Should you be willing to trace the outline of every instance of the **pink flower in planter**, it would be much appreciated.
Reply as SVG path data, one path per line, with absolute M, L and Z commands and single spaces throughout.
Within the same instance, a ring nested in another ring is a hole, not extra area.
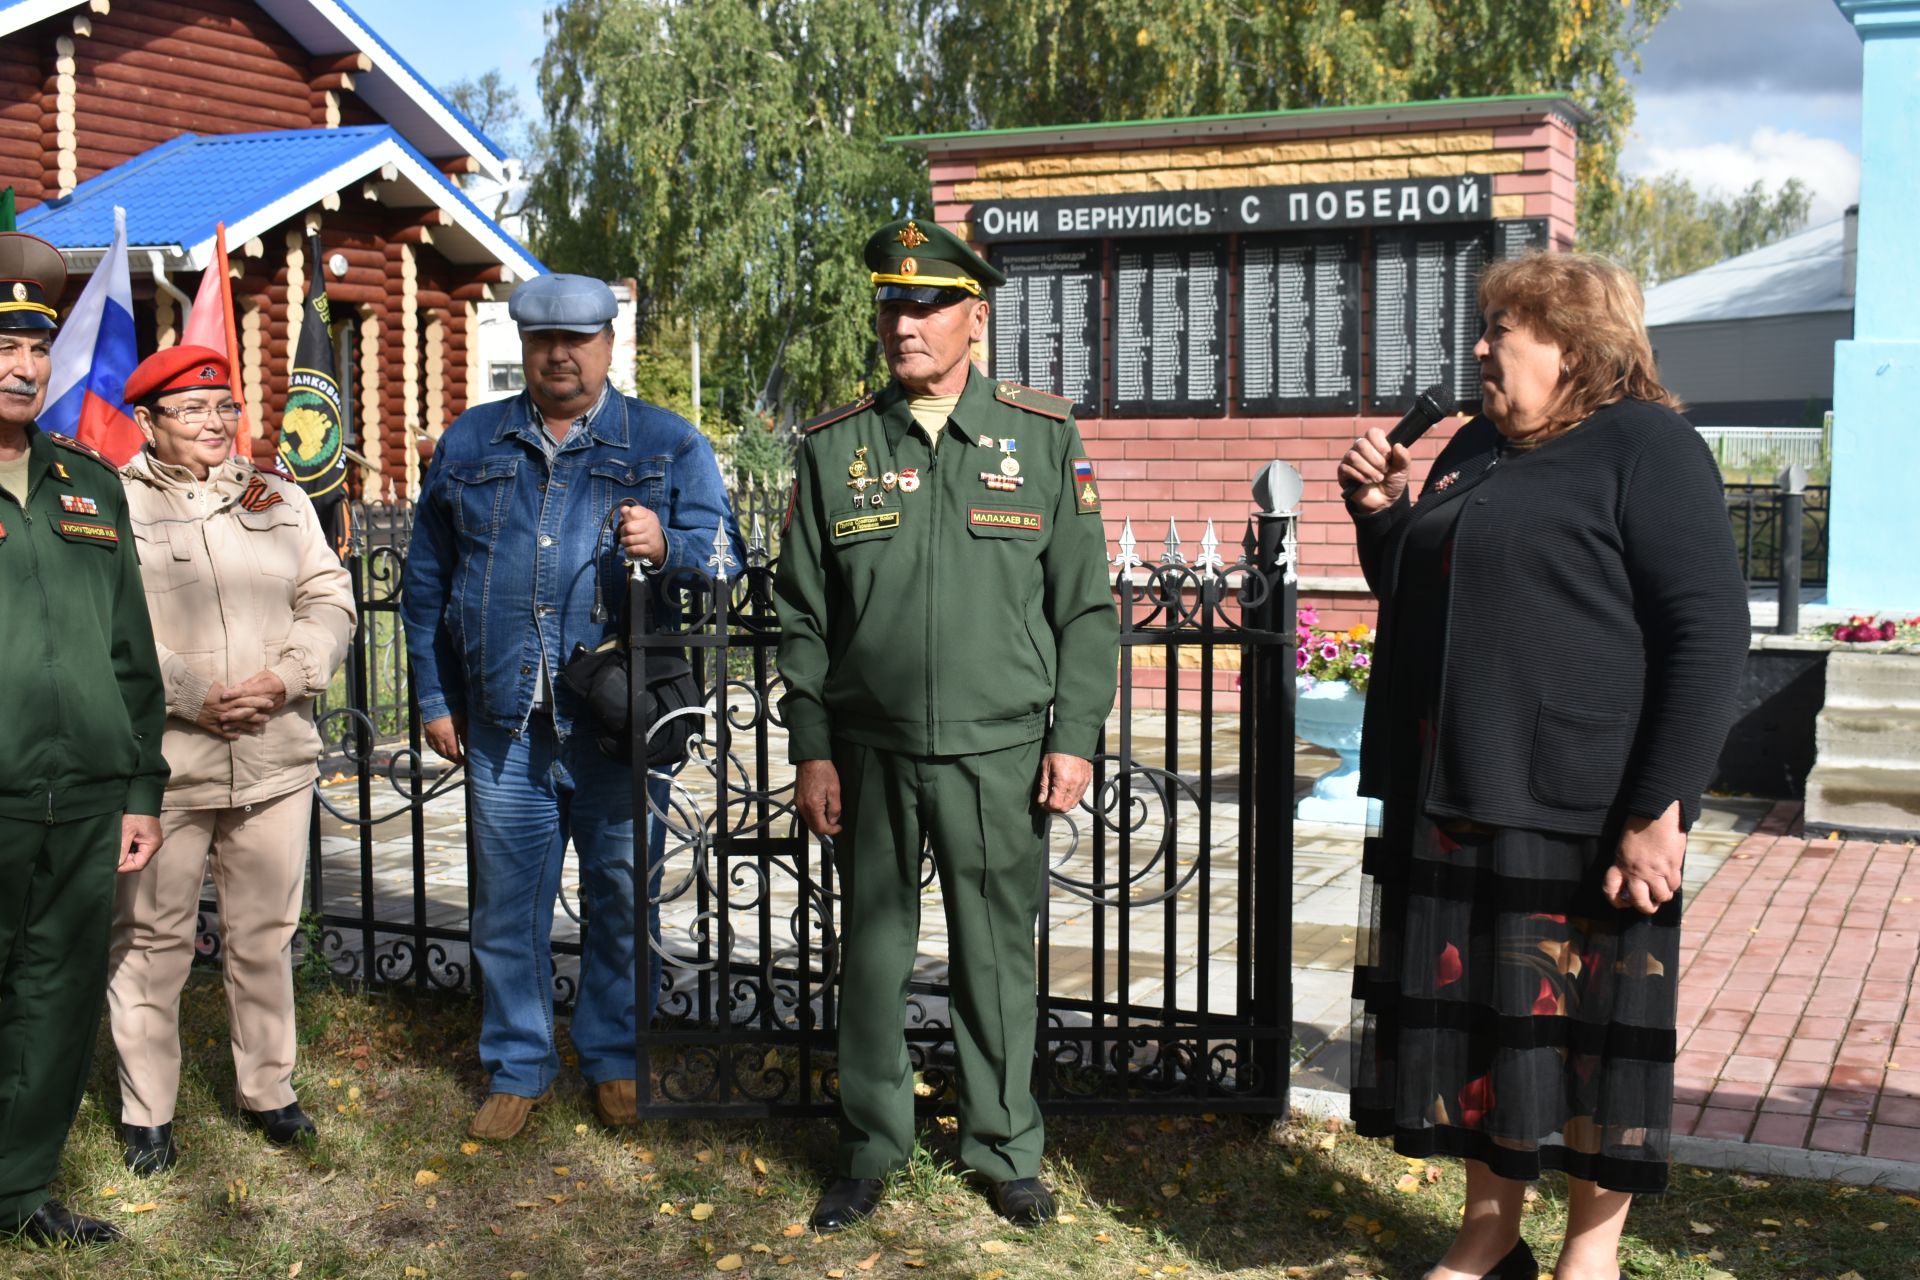
M 1341 655 L 1341 649 L 1339 643 L 1332 641 L 1327 641 L 1320 647 L 1320 656 L 1329 661 L 1337 660 Z
M 1297 649 L 1296 653 L 1297 661 L 1297 668 L 1302 669 L 1306 668 L 1311 660 L 1310 654 L 1307 648 L 1302 647 Z
M 1309 607 L 1297 609 L 1297 624 L 1306 627 L 1313 627 L 1319 624 L 1317 609 Z

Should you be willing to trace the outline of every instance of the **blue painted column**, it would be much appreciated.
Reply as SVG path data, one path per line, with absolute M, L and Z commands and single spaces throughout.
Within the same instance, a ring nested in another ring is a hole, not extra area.
M 1828 602 L 1832 606 L 1856 612 L 1920 614 L 1920 0 L 1834 0 L 1863 42 L 1861 179 L 1854 339 L 1836 344 Z

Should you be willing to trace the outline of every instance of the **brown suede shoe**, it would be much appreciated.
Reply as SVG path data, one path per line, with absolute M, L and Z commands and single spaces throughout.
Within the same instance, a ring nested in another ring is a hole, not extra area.
M 601 1123 L 609 1128 L 637 1124 L 637 1091 L 635 1079 L 603 1081 L 594 1087 L 594 1110 Z
M 470 1136 L 487 1141 L 505 1141 L 513 1138 L 523 1131 L 532 1108 L 551 1099 L 553 1095 L 550 1087 L 538 1099 L 504 1093 L 491 1093 L 475 1115 L 469 1127 Z

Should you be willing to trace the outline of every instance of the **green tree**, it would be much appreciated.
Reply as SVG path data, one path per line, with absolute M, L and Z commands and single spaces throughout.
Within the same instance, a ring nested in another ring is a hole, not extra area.
M 550 153 L 533 181 L 531 230 L 541 256 L 558 268 L 640 280 L 645 326 L 699 321 L 703 347 L 703 399 L 738 424 L 759 411 L 801 416 L 852 393 L 873 372 L 875 353 L 860 246 L 877 222 L 928 206 L 928 184 L 919 157 L 884 140 L 910 119 L 907 81 L 895 71 L 909 60 L 905 6 L 892 0 L 566 0 L 549 14 L 549 45 L 539 71 Z
M 1759 180 L 1732 198 L 1699 191 L 1681 174 L 1669 173 L 1626 183 L 1621 196 L 1594 224 L 1582 228 L 1581 246 L 1617 260 L 1647 287 L 1684 275 L 1773 242 L 1806 227 L 1812 195 L 1803 182 L 1791 178 L 1770 194 Z
M 929 106 L 944 128 L 1003 127 L 1394 102 L 1467 96 L 1560 92 L 1575 100 L 1592 118 L 1580 127 L 1579 171 L 1582 220 L 1601 216 L 1618 195 L 1617 157 L 1634 114 L 1629 72 L 1638 66 L 1638 49 L 1676 0 L 1347 0 L 1276 0 L 1256 6 L 1229 0 L 950 0 L 935 35 L 937 74 L 929 75 Z

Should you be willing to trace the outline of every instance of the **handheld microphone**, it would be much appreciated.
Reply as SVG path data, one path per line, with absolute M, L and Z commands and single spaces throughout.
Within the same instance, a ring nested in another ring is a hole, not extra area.
M 1434 425 L 1457 412 L 1459 408 L 1458 400 L 1452 391 L 1442 384 L 1434 384 L 1418 395 L 1412 408 L 1387 434 L 1388 447 L 1395 445 L 1411 446 Z M 1359 481 L 1348 480 L 1342 482 L 1342 496 L 1350 499 L 1361 486 Z

